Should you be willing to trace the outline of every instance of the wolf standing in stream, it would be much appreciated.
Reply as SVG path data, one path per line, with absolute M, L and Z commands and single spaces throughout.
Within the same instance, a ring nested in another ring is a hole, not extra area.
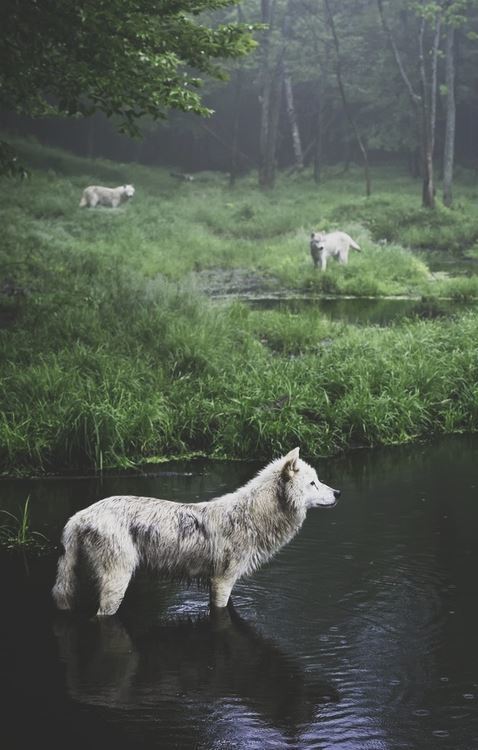
M 98 615 L 113 615 L 119 608 L 133 573 L 139 566 L 146 566 L 164 577 L 187 581 L 195 580 L 209 585 L 211 606 L 226 607 L 233 587 L 238 578 L 252 574 L 295 536 L 302 526 L 309 508 L 335 505 L 341 493 L 320 482 L 314 469 L 299 458 L 299 447 L 284 456 L 270 463 L 248 483 L 234 492 L 210 501 L 193 504 L 133 496 L 116 496 L 101 500 L 73 515 L 64 527 L 62 538 L 64 551 L 59 561 L 53 596 L 58 608 L 62 610 L 76 609 L 80 565 L 87 567 L 89 585 L 96 590 Z

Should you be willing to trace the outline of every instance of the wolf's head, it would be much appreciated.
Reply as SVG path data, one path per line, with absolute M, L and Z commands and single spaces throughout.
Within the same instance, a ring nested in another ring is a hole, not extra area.
M 132 185 L 128 184 L 123 186 L 123 195 L 129 198 L 127 199 L 132 198 L 135 193 L 135 189 Z
M 325 240 L 326 236 L 325 233 L 317 232 L 311 232 L 310 246 L 311 250 L 321 251 L 324 247 Z
M 299 448 L 295 448 L 284 457 L 281 475 L 285 485 L 285 492 L 287 501 L 293 503 L 298 508 L 329 507 L 335 506 L 341 492 L 322 483 L 318 478 L 316 471 L 304 461 L 299 458 Z

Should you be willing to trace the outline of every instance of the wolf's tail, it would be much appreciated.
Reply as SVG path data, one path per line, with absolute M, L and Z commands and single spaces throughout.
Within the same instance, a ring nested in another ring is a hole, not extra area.
M 359 245 L 353 240 L 351 240 L 350 245 L 352 248 L 358 251 L 361 251 L 361 249 Z
M 57 575 L 54 587 L 53 586 L 52 595 L 58 609 L 63 610 L 69 610 L 73 609 L 77 585 L 76 565 L 78 556 L 78 541 L 76 529 L 69 531 L 67 526 L 64 532 L 62 540 L 63 541 L 64 551 L 58 562 Z

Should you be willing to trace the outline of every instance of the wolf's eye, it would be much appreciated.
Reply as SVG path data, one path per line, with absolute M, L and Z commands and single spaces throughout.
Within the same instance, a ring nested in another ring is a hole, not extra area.
M 313 482 L 312 480 L 310 484 L 312 484 L 310 485 L 316 487 L 316 483 L 314 479 Z

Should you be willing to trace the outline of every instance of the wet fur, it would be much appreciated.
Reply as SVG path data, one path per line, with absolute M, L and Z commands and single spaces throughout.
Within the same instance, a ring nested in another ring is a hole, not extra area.
M 131 578 L 138 567 L 145 566 L 168 578 L 205 583 L 210 588 L 212 605 L 226 607 L 235 582 L 241 577 L 250 575 L 293 538 L 304 522 L 308 508 L 323 505 L 334 505 L 339 493 L 319 482 L 315 470 L 297 457 L 300 452 L 296 449 L 286 456 L 271 463 L 246 485 L 236 491 L 211 501 L 192 504 L 144 497 L 120 496 L 106 498 L 75 514 L 66 524 L 62 537 L 64 552 L 59 561 L 53 596 L 58 607 L 65 610 L 76 608 L 78 596 L 78 564 L 80 560 L 87 564 L 99 600 L 98 615 L 108 615 L 116 613 Z

